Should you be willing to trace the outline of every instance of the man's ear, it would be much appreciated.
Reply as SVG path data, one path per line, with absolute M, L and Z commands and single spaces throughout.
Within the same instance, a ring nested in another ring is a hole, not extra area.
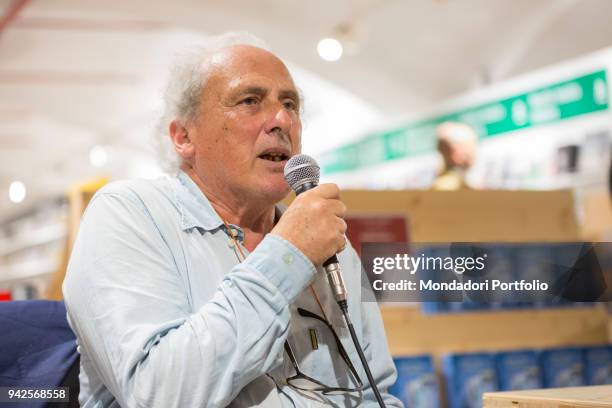
M 179 121 L 175 120 L 170 123 L 169 128 L 169 134 L 175 149 L 178 154 L 182 157 L 184 161 L 191 163 L 195 154 L 195 146 L 189 135 L 188 129 L 182 124 Z

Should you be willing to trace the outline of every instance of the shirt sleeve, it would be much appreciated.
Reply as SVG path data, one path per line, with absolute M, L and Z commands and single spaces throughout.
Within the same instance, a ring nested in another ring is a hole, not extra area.
M 389 351 L 383 323 L 379 308 L 377 303 L 373 301 L 361 301 L 362 333 L 362 347 L 369 364 L 371 372 L 383 399 L 387 407 L 392 407 L 403 408 L 404 406 L 400 400 L 388 393 L 388 388 L 394 384 L 397 378 L 397 372 Z M 369 408 L 379 407 L 378 403 L 364 371 L 363 375 L 364 389 L 363 391 L 364 399 L 362 406 Z M 355 268 L 364 274 L 359 258 L 355 255 L 356 264 Z M 370 293 L 369 299 L 374 299 L 374 295 Z M 362 290 L 372 290 L 368 287 L 363 287 Z M 366 276 L 363 281 L 368 281 Z
M 288 306 L 316 274 L 314 266 L 300 251 L 279 237 L 268 235 L 246 259 L 227 273 L 211 300 L 194 313 L 189 304 L 189 291 L 179 273 L 173 254 L 154 221 L 137 195 L 117 194 L 112 191 L 97 194 L 86 211 L 71 257 L 63 290 L 70 319 L 81 346 L 86 349 L 102 381 L 122 407 L 223 407 L 228 405 L 243 387 L 278 364 L 289 329 L 290 314 Z M 290 264 L 284 261 L 282 255 L 292 254 Z

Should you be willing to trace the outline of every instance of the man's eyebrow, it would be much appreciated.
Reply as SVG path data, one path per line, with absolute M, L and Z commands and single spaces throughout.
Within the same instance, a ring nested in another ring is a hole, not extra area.
M 281 99 L 286 98 L 290 98 L 296 100 L 294 101 L 299 101 L 299 96 L 297 92 L 293 90 L 282 90 L 279 92 L 279 96 Z
M 258 95 L 260 96 L 268 94 L 268 90 L 262 87 L 254 86 L 250 86 L 242 89 L 239 89 L 236 93 L 240 95 L 247 94 L 253 94 Z
M 237 96 L 251 94 L 260 96 L 264 96 L 268 94 L 269 90 L 266 88 L 258 86 L 247 86 L 247 87 L 236 90 L 233 94 Z M 299 94 L 295 90 L 287 89 L 279 91 L 279 99 L 289 98 L 299 102 L 300 100 Z

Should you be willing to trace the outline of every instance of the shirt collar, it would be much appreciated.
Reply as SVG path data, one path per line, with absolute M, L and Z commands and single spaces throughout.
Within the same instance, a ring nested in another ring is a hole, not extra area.
M 180 223 L 183 230 L 198 228 L 208 231 L 214 230 L 224 226 L 224 222 L 215 211 L 210 202 L 197 185 L 188 175 L 181 170 L 178 174 L 177 179 L 177 185 L 175 189 L 175 195 L 176 203 L 180 213 Z
M 175 199 L 180 215 L 181 230 L 185 231 L 190 229 L 197 228 L 207 231 L 212 231 L 220 228 L 225 231 L 227 229 L 224 222 L 212 206 L 210 202 L 194 181 L 184 171 L 180 170 L 177 176 L 177 186 L 175 189 Z M 275 224 L 285 210 L 285 206 L 280 203 L 275 206 Z M 241 242 L 244 238 L 243 231 L 237 226 L 230 224 L 232 228 L 232 232 Z

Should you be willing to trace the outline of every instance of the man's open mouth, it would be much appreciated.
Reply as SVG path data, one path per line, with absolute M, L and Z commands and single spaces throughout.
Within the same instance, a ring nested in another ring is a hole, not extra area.
M 289 159 L 289 155 L 282 153 L 266 153 L 259 156 L 259 158 L 260 158 L 271 161 L 277 162 L 284 161 Z

